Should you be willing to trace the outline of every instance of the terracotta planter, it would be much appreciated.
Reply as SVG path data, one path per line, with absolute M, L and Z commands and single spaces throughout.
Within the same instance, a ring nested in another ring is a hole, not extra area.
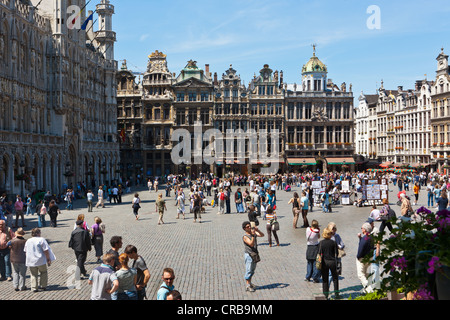
M 446 266 L 442 266 L 440 270 L 436 272 L 436 288 L 438 297 L 438 300 L 450 300 L 450 268 Z
M 405 294 L 403 293 L 397 293 L 397 291 L 392 291 L 387 294 L 389 300 L 401 300 L 405 298 Z

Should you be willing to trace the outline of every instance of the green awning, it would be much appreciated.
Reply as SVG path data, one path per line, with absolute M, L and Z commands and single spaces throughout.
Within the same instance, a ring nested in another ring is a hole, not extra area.
M 356 164 L 353 158 L 327 158 L 328 165 L 349 165 Z
M 311 165 L 317 165 L 317 163 L 315 159 L 313 158 L 287 158 L 288 165 L 294 166 Z

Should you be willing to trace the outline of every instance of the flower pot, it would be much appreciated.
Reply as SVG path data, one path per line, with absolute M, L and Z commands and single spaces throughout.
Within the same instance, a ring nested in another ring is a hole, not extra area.
M 405 298 L 405 294 L 403 293 L 397 293 L 397 291 L 391 291 L 390 293 L 389 291 L 387 295 L 389 300 L 401 300 Z
M 439 300 L 450 300 L 450 267 L 444 266 L 442 266 L 436 273 L 436 287 L 437 295 Z

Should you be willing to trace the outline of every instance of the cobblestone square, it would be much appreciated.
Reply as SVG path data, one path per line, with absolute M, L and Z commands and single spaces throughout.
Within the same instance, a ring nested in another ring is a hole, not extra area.
M 299 228 L 293 230 L 291 206 L 287 204 L 294 191 L 300 192 L 299 188 L 294 187 L 292 192 L 277 191 L 277 212 L 280 224 L 279 238 L 282 245 L 269 247 L 265 227 L 266 222 L 260 218 L 260 228 L 266 236 L 258 239 L 259 249 L 262 261 L 258 264 L 253 282 L 260 287 L 253 293 L 245 292 L 244 269 L 244 250 L 242 241 L 243 231 L 240 224 L 248 219 L 247 214 L 237 214 L 232 202 L 232 214 L 217 215 L 217 207 L 208 206 L 202 217 L 202 223 L 193 223 L 193 214 L 186 213 L 186 220 L 176 218 L 176 210 L 174 197 L 166 198 L 168 211 L 164 215 L 164 225 L 157 225 L 158 215 L 155 211 L 155 201 L 157 193 L 142 189 L 138 191 L 142 200 L 140 219 L 136 221 L 131 208 L 132 193 L 124 195 L 122 204 L 110 204 L 106 200 L 106 208 L 94 209 L 93 213 L 88 213 L 84 200 L 76 200 L 73 212 L 65 210 L 65 205 L 61 204 L 62 214 L 58 217 L 58 228 L 45 227 L 41 233 L 48 241 L 57 258 L 49 268 L 49 284 L 48 291 L 36 293 L 29 291 L 15 292 L 12 283 L 7 281 L 0 282 L 0 299 L 7 300 L 89 300 L 91 289 L 86 279 L 76 283 L 74 275 L 76 265 L 74 252 L 67 245 L 78 214 L 82 213 L 86 215 L 86 220 L 91 227 L 95 216 L 100 216 L 106 226 L 104 252 L 110 249 L 109 240 L 114 235 L 123 236 L 123 245 L 120 254 L 129 243 L 135 245 L 140 255 L 145 259 L 151 275 L 147 290 L 148 300 L 155 300 L 157 291 L 162 282 L 161 277 L 163 268 L 170 267 L 175 270 L 175 286 L 182 294 L 184 300 L 311 300 L 322 293 L 322 283 L 304 282 L 306 270 L 306 246 L 305 229 Z M 357 277 L 355 259 L 358 242 L 357 234 L 369 215 L 371 207 L 359 207 L 338 205 L 333 207 L 333 213 L 323 213 L 321 208 L 317 207 L 307 215 L 309 220 L 317 219 L 322 231 L 331 220 L 337 224 L 337 231 L 341 236 L 346 246 L 346 255 L 343 259 L 343 273 L 339 280 L 339 284 L 342 298 L 355 297 L 360 294 L 362 287 Z M 86 266 L 88 274 L 97 266 L 94 249 L 88 255 Z M 37 226 L 36 216 L 26 217 L 27 231 L 26 238 L 30 237 L 30 230 Z M 390 191 L 391 204 L 396 202 L 396 192 Z M 425 204 L 424 190 L 418 204 Z M 26 286 L 30 288 L 29 271 Z M 399 206 L 393 205 L 398 214 Z

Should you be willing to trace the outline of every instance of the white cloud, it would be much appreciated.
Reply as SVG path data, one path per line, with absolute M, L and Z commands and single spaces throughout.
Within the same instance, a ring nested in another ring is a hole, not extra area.
M 140 42 L 144 42 L 146 39 L 150 37 L 150 34 L 144 34 L 140 36 L 139 40 Z

